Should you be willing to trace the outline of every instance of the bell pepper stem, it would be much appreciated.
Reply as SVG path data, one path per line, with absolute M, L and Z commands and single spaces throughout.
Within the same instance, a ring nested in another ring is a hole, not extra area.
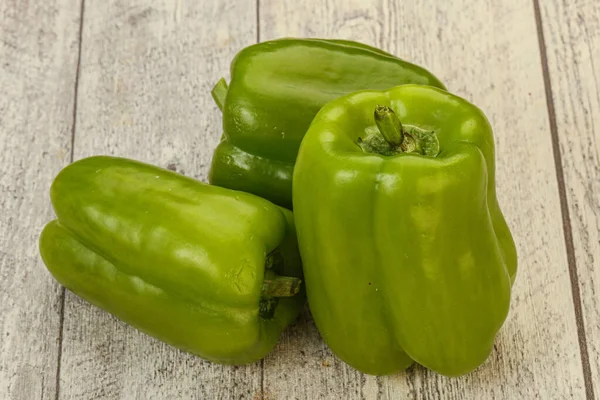
M 270 269 L 265 271 L 265 277 L 263 282 L 262 293 L 259 305 L 259 314 L 261 318 L 268 319 L 273 318 L 280 297 L 291 297 L 299 293 L 301 281 L 301 279 L 295 277 L 281 276 L 276 274 L 273 270 Z
M 265 274 L 263 283 L 262 294 L 263 297 L 285 297 L 292 296 L 298 293 L 301 281 L 299 278 L 279 275 L 278 273 L 283 272 L 284 262 L 284 258 L 279 249 L 276 249 L 267 255 L 265 262 Z
M 263 282 L 262 293 L 262 297 L 290 297 L 296 295 L 299 291 L 301 282 L 301 279 L 295 277 L 281 276 L 274 274 L 271 276 L 266 276 Z
M 395 113 L 390 107 L 379 105 L 377 105 L 374 114 L 374 120 L 380 132 L 393 149 L 397 148 L 402 144 L 404 136 L 403 128 L 401 122 Z
M 223 111 L 226 95 L 228 90 L 228 86 L 224 78 L 221 78 L 216 84 L 213 88 L 211 92 L 213 99 L 220 110 Z
M 424 131 L 415 127 L 410 127 L 405 130 L 401 122 L 393 110 L 389 107 L 381 105 L 377 105 L 374 112 L 374 119 L 379 131 L 391 149 L 394 154 L 398 152 L 418 154 L 435 157 L 439 154 L 440 146 L 437 136 L 434 131 Z M 369 141 L 370 148 L 377 150 L 379 148 Z M 363 145 L 362 140 L 358 143 L 363 149 L 369 146 Z M 385 154 L 381 151 L 377 152 Z

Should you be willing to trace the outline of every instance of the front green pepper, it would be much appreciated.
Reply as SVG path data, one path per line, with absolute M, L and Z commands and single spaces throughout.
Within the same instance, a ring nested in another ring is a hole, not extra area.
M 443 84 L 428 71 L 375 48 L 356 42 L 341 40 L 303 39 L 279 39 L 250 46 L 238 53 L 231 65 L 231 80 L 229 88 L 222 78 L 213 91 L 213 96 L 223 112 L 223 123 L 224 135 L 213 156 L 209 179 L 212 184 L 253 193 L 288 208 L 292 206 L 292 176 L 294 164 L 301 141 L 315 115 L 324 104 L 340 96 L 363 89 L 384 89 L 403 84 L 414 83 L 444 88 Z
M 294 211 L 310 309 L 324 340 L 340 358 L 360 371 L 371 374 L 391 374 L 408 367 L 413 360 L 441 374 L 453 376 L 468 373 L 484 362 L 492 350 L 495 337 L 508 314 L 511 289 L 517 266 L 515 245 L 496 198 L 494 168 L 494 142 L 490 125 L 482 112 L 469 102 L 439 89 L 416 85 L 405 85 L 385 91 L 363 91 L 343 97 L 326 105 L 315 118 L 301 145 L 294 173 L 293 188 Z
M 282 331 L 298 314 L 304 302 L 303 289 L 299 294 L 301 267 L 291 212 L 253 195 L 207 185 L 167 170 L 130 160 L 108 157 L 92 157 L 75 162 L 61 171 L 51 187 L 51 199 L 58 218 L 45 226 L 40 239 L 40 251 L 45 264 L 57 280 L 71 291 L 151 336 L 212 361 L 231 364 L 250 363 L 263 358 L 273 347 Z

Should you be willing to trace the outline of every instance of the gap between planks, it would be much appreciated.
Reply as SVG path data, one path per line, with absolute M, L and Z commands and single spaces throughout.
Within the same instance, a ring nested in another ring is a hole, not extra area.
M 73 109 L 73 117 L 71 133 L 71 145 L 69 157 L 69 163 L 74 162 L 74 150 L 77 119 L 78 92 L 79 86 L 79 81 L 81 66 L 82 42 L 85 4 L 85 0 L 81 0 L 80 11 L 80 20 L 78 36 L 78 52 L 74 86 Z M 59 326 L 57 364 L 55 400 L 59 400 L 60 396 L 60 385 L 61 367 L 63 343 L 64 320 L 66 295 L 66 289 L 62 286 L 60 295 L 61 301 L 59 319 Z
M 539 45 L 542 71 L 546 99 L 553 152 L 561 212 L 563 229 L 571 287 L 581 360 L 586 396 L 588 400 L 595 400 L 588 348 L 582 309 L 582 303 L 577 268 L 570 217 L 561 152 L 559 143 L 557 122 L 547 55 L 547 49 L 544 34 L 539 0 L 533 0 L 534 13 Z

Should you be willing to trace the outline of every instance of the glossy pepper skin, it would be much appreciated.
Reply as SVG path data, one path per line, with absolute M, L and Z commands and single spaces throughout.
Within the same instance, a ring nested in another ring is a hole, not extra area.
M 494 167 L 494 142 L 490 125 L 482 112 L 467 101 L 439 89 L 416 85 L 405 85 L 385 91 L 363 91 L 343 97 L 326 105 L 315 118 L 302 143 L 295 168 L 293 183 L 294 212 L 310 308 L 320 333 L 333 351 L 348 364 L 365 373 L 379 375 L 391 374 L 406 368 L 414 361 L 443 375 L 456 376 L 471 372 L 488 358 L 496 335 L 508 314 L 512 282 L 516 275 L 517 258 L 514 242 L 496 199 Z M 365 140 L 384 137 L 373 115 L 378 106 L 387 106 L 395 113 L 406 131 L 433 132 L 439 143 L 439 152 L 430 155 L 398 151 L 388 156 L 363 150 Z
M 45 226 L 40 239 L 41 256 L 52 275 L 67 288 L 84 299 L 148 334 L 172 345 L 217 363 L 236 364 L 251 363 L 264 357 L 273 347 L 284 328 L 296 318 L 305 300 L 303 292 L 289 297 L 280 297 L 275 305 L 272 297 L 265 298 L 266 275 L 274 283 L 274 273 L 301 278 L 301 268 L 291 212 L 253 195 L 207 185 L 170 171 L 131 160 L 101 156 L 83 159 L 63 168 L 51 186 L 51 199 L 57 218 Z M 258 309 L 266 304 L 270 305 L 270 315 Z
M 213 96 L 223 112 L 223 137 L 214 154 L 208 179 L 212 184 L 253 193 L 288 208 L 293 207 L 291 194 L 293 167 L 301 141 L 316 113 L 328 102 L 343 95 L 363 89 L 385 89 L 402 84 L 415 83 L 443 88 L 443 84 L 428 71 L 375 48 L 359 43 L 345 40 L 299 39 L 288 38 L 269 41 L 247 47 L 237 54 L 231 65 L 231 80 L 228 88 L 222 79 L 214 89 Z

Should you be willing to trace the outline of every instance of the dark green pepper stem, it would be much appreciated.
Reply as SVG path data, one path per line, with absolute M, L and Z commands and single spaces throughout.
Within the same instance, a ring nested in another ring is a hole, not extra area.
M 263 297 L 286 297 L 296 295 L 299 291 L 299 286 L 301 282 L 300 278 L 278 275 L 283 272 L 284 262 L 284 258 L 279 249 L 276 249 L 267 255 L 265 262 L 265 274 L 263 284 L 262 293 Z
M 374 119 L 379 131 L 389 146 L 389 152 L 394 153 L 414 153 L 427 156 L 436 157 L 440 149 L 438 137 L 433 131 L 425 131 L 416 127 L 404 129 L 401 122 L 393 110 L 388 106 L 377 105 L 374 114 Z M 373 143 L 369 143 L 373 149 L 378 149 L 378 147 Z M 388 155 L 385 152 L 379 150 L 380 153 Z
M 273 317 L 278 301 L 278 297 L 289 297 L 294 296 L 299 293 L 301 281 L 299 278 L 279 275 L 274 271 L 281 271 L 284 259 L 280 252 L 276 249 L 267 256 L 265 263 L 265 274 L 263 282 L 261 298 L 259 304 L 259 314 L 262 318 L 269 319 Z
M 211 94 L 216 104 L 221 111 L 223 111 L 226 95 L 228 90 L 228 86 L 224 78 L 221 78 L 213 88 Z
M 393 149 L 397 149 L 402 144 L 404 137 L 404 133 L 402 125 L 399 119 L 391 108 L 386 106 L 377 105 L 374 114 L 374 120 L 380 132 Z
M 281 276 L 274 274 L 270 277 L 265 276 L 265 280 L 263 282 L 262 295 L 265 297 L 290 297 L 295 295 L 299 292 L 301 281 L 301 279 L 295 277 Z

